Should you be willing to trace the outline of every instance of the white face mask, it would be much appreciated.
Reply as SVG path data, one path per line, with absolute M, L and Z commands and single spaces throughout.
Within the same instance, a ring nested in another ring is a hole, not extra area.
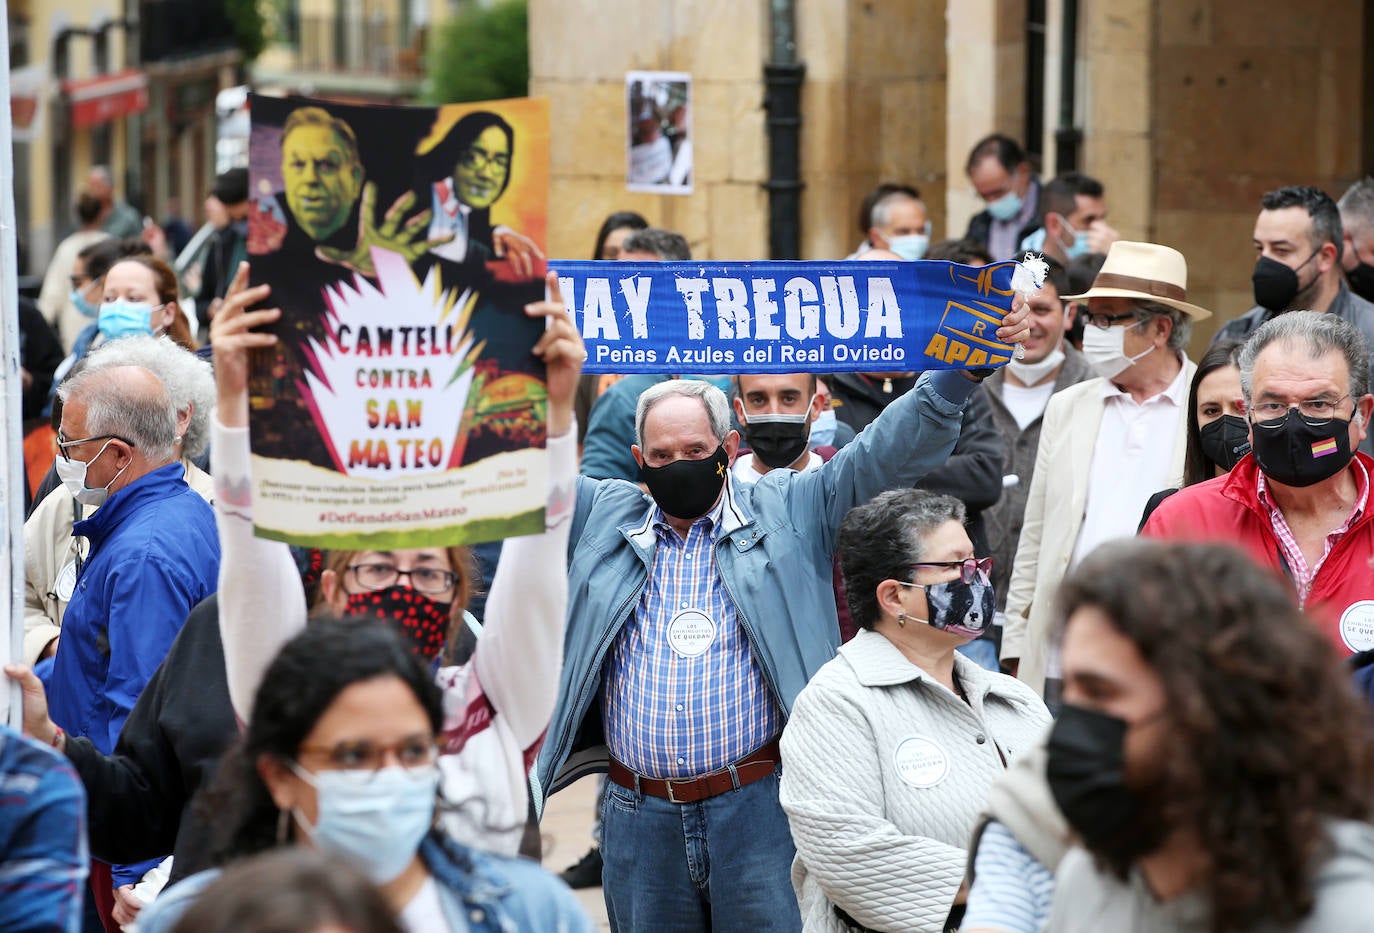
M 107 440 L 98 453 L 88 461 L 70 460 L 60 454 L 55 460 L 55 469 L 64 486 L 78 503 L 95 507 L 103 506 L 110 494 L 110 487 L 127 468 L 128 464 L 117 473 L 105 487 L 90 488 L 86 484 L 87 472 L 90 464 L 100 457 L 113 439 Z
M 1057 348 L 1040 361 L 1035 363 L 1026 363 L 1014 359 L 1008 362 L 1007 367 L 1009 372 L 1013 374 L 1026 386 L 1034 386 L 1051 374 L 1063 363 L 1065 356 L 1063 350 Z
M 1082 352 L 1094 370 L 1098 375 L 1110 380 L 1154 350 L 1153 344 L 1135 356 L 1127 356 L 1124 352 L 1124 338 L 1127 328 L 1139 325 L 1114 326 L 1104 330 L 1090 324 L 1084 328 Z

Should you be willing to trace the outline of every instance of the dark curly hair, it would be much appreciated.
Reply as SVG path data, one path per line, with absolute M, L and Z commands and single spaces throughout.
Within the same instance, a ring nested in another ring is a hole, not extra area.
M 294 761 L 302 742 L 339 695 L 350 685 L 380 677 L 397 677 L 409 687 L 427 715 L 436 736 L 442 727 L 442 699 L 432 675 L 391 627 L 375 621 L 313 617 L 304 631 L 286 643 L 265 672 L 255 697 L 251 719 L 242 738 L 225 754 L 200 808 L 208 824 L 217 828 L 210 852 L 216 865 L 276 847 L 279 811 L 256 768 L 262 755 Z
M 1291 586 L 1255 565 L 1239 550 L 1215 544 L 1178 544 L 1139 539 L 1103 545 L 1067 576 L 1058 595 L 1064 618 L 1087 606 L 1103 612 L 1161 678 L 1165 690 L 1169 754 L 1160 786 L 1151 796 L 1165 825 L 1195 827 L 1210 866 L 1202 891 L 1210 904 L 1212 933 L 1248 930 L 1264 921 L 1287 927 L 1308 914 L 1315 904 L 1313 875 L 1330 850 L 1325 823 L 1331 819 L 1369 820 L 1374 792 L 1374 737 L 1368 705 L 1356 696 L 1331 644 L 1296 606 Z M 1122 878 L 1130 865 L 1107 864 Z

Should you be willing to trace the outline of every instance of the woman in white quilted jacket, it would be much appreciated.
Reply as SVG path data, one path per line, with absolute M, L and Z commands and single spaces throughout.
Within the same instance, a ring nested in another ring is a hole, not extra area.
M 792 875 L 806 931 L 943 931 L 961 916 L 968 839 L 990 787 L 1017 754 L 1032 747 L 1051 719 L 1040 698 L 1016 679 L 984 670 L 955 651 L 990 625 L 994 607 L 989 558 L 977 559 L 964 527 L 965 509 L 957 499 L 909 489 L 890 491 L 851 511 L 840 526 L 839 555 L 851 615 L 862 630 L 801 691 L 781 740 L 783 766 L 780 795 L 797 849 Z

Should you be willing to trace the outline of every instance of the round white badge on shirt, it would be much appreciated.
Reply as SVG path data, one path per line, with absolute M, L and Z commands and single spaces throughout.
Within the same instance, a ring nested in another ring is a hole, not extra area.
M 77 567 L 75 561 L 71 561 L 64 566 L 58 576 L 55 587 L 55 592 L 59 599 L 69 602 L 73 595 L 77 577 Z
M 676 654 L 687 659 L 698 657 L 708 651 L 716 636 L 716 626 L 712 619 L 702 611 L 695 609 L 684 609 L 675 614 L 668 624 L 667 637 L 669 645 Z
M 1361 600 L 1350 605 L 1343 613 L 1340 620 L 1340 634 L 1347 647 L 1353 652 L 1360 652 L 1374 648 L 1374 600 Z
M 905 739 L 899 743 L 893 754 L 894 765 L 900 778 L 913 787 L 930 788 L 940 784 L 949 773 L 949 758 L 943 749 L 931 739 L 920 736 L 913 736 Z

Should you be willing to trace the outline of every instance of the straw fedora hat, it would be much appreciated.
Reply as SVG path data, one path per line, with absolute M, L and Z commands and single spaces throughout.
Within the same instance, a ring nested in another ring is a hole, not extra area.
M 1117 297 L 1154 301 L 1179 309 L 1197 320 L 1208 318 L 1213 312 L 1187 301 L 1187 269 L 1185 257 L 1174 248 L 1145 242 L 1117 241 L 1111 245 L 1107 258 L 1089 290 L 1081 295 L 1063 296 L 1065 300 Z

